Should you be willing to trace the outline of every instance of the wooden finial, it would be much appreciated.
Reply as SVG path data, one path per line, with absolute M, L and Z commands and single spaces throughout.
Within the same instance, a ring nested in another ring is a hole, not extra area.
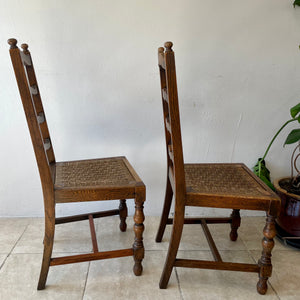
M 173 43 L 169 41 L 167 43 L 166 41 L 164 45 L 165 47 L 167 52 L 169 52 L 173 50 L 171 49 L 173 45 Z
M 24 44 L 26 43 L 22 44 L 21 43 L 21 47 L 23 50 L 24 55 L 25 54 L 29 54 L 30 53 L 28 49 L 28 44 Z
M 17 40 L 13 38 L 9 39 L 8 40 L 8 44 L 10 45 L 10 49 L 18 48 L 17 47 Z
M 163 47 L 159 47 L 158 49 L 158 53 L 164 53 L 164 48 Z

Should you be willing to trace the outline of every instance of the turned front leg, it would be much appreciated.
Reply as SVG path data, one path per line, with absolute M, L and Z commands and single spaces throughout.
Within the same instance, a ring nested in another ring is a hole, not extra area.
M 275 223 L 275 217 L 268 215 L 266 220 L 266 224 L 263 231 L 264 236 L 262 240 L 262 244 L 263 248 L 262 255 L 259 261 L 258 262 L 259 268 L 260 266 L 259 276 L 259 280 L 257 284 L 257 289 L 258 293 L 263 294 L 265 294 L 267 290 L 268 286 L 267 285 L 268 278 L 271 276 L 272 272 L 271 255 L 272 257 L 271 252 L 274 246 L 274 242 L 273 238 L 274 238 L 276 234 Z
M 135 275 L 138 276 L 142 274 L 143 267 L 142 266 L 142 261 L 144 257 L 144 249 L 143 240 L 144 224 L 143 224 L 145 217 L 144 218 L 143 208 L 143 204 L 145 200 L 145 188 L 146 187 L 142 186 L 137 189 L 137 191 L 135 201 L 135 209 L 134 222 L 135 222 L 134 226 L 135 238 L 133 246 L 134 256 L 134 260 L 135 262 L 133 270 Z

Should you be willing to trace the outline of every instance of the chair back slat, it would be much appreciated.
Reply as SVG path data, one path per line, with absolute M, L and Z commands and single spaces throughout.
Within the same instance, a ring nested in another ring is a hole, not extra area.
M 52 147 L 51 140 L 45 115 L 41 99 L 37 81 L 32 60 L 31 55 L 26 44 L 22 44 L 23 52 L 21 52 L 21 55 L 26 57 L 26 60 L 23 60 L 23 62 L 27 75 L 30 90 L 34 105 L 37 116 L 38 121 L 42 135 L 42 137 L 44 140 L 49 140 L 48 147 L 46 152 L 48 160 L 50 164 L 55 162 L 54 152 Z M 43 117 L 43 122 L 41 122 L 41 114 Z M 27 63 L 30 62 L 30 64 Z
M 175 60 L 174 53 L 172 49 L 172 43 L 168 41 L 165 45 L 165 49 L 161 47 L 158 50 L 158 61 L 160 73 L 161 90 L 163 110 L 166 143 L 166 147 L 168 167 L 168 174 L 173 191 L 178 196 L 185 193 L 185 182 L 184 165 L 182 145 L 180 122 L 177 87 L 176 77 Z
M 43 108 L 42 101 L 41 103 L 39 95 L 32 95 L 33 100 L 37 114 L 38 114 L 44 111 Z
M 11 45 L 10 52 L 11 58 L 19 90 L 29 129 L 38 166 L 42 184 L 44 191 L 49 188 L 49 184 L 53 184 L 53 173 L 54 169 L 50 166 L 55 163 L 55 159 L 45 115 L 38 87 L 31 56 L 28 50 L 28 45 L 22 43 L 23 52 L 17 46 L 17 42 L 15 39 L 11 39 L 7 42 Z

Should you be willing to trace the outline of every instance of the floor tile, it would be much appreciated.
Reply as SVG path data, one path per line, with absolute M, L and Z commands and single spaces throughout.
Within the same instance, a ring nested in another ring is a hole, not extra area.
M 208 250 L 210 249 L 205 236 L 203 232 L 201 224 L 186 224 L 183 228 L 182 236 L 179 248 L 179 250 Z M 230 241 L 229 234 L 231 229 L 229 224 L 209 224 L 208 227 L 219 250 L 225 250 L 231 249 L 236 250 L 246 250 L 246 247 L 241 238 L 234 242 Z M 171 235 L 172 225 L 168 225 L 162 241 L 155 246 L 154 250 L 159 247 L 162 249 L 168 249 L 168 247 Z M 158 228 L 158 222 L 152 222 L 152 228 L 155 227 L 155 235 Z
M 162 241 L 158 243 L 155 240 L 160 220 L 160 217 L 150 216 L 146 216 L 144 224 L 145 224 L 144 239 L 144 241 L 145 249 L 150 250 L 167 250 L 168 248 L 168 243 L 170 239 L 171 232 L 172 226 L 170 225 L 166 226 L 165 232 Z
M 231 229 L 230 224 L 212 224 L 207 226 L 209 227 L 212 236 L 218 249 L 221 250 L 246 250 L 246 247 L 244 243 L 242 238 L 239 238 L 235 241 L 231 241 L 230 238 L 230 233 Z M 243 235 L 243 234 L 238 232 L 240 237 L 244 236 Z
M 97 230 L 97 238 L 99 245 L 99 249 L 104 250 L 109 250 L 126 248 L 130 248 L 133 244 L 135 235 L 133 228 L 134 224 L 133 217 L 129 216 L 126 221 L 127 223 L 127 228 L 126 232 L 121 232 L 119 229 L 119 224 L 120 222 L 119 217 L 113 217 L 98 219 Z M 144 246 L 146 250 L 167 250 L 168 248 L 171 230 L 172 226 L 167 226 L 163 239 L 161 243 L 156 243 L 155 239 L 158 228 L 159 221 L 159 217 L 146 216 L 144 223 L 145 229 L 143 233 L 143 238 Z
M 241 225 L 238 231 L 240 237 L 246 246 L 248 250 L 261 250 L 262 248 L 263 229 L 265 225 L 266 219 L 265 217 L 247 217 L 242 219 Z M 289 248 L 282 244 L 278 238 L 275 238 L 275 249 L 280 250 L 288 250 Z
M 256 286 L 258 279 L 258 275 L 254 273 L 223 271 L 199 269 L 181 268 L 175 268 L 178 274 L 180 286 L 183 297 L 184 300 L 195 299 L 257 299 L 261 297 L 263 299 L 278 299 L 272 288 L 269 288 L 268 293 L 263 296 L 259 295 L 256 290 Z M 220 251 L 222 258 L 226 261 L 252 263 L 252 259 L 246 251 Z M 207 251 L 179 251 L 181 252 L 177 255 L 182 258 L 197 259 L 212 259 L 210 253 Z
M 111 217 L 107 218 L 99 219 L 97 230 L 97 238 L 99 246 L 102 250 L 120 249 L 125 247 L 130 248 L 134 240 L 133 222 L 132 217 L 127 217 L 127 229 L 126 233 L 120 232 L 119 227 L 119 217 Z M 159 223 L 159 217 L 146 217 L 144 224 L 146 226 L 143 234 L 144 246 L 146 250 L 167 250 L 168 248 L 171 234 L 172 226 L 167 226 L 161 243 L 156 243 L 155 239 Z M 200 225 L 184 225 L 181 243 L 179 249 L 184 250 L 208 250 L 209 248 Z
M 76 252 L 81 253 L 88 252 L 92 251 L 92 245 L 89 225 L 88 220 L 83 221 L 56 225 L 55 240 L 53 252 Z
M 13 251 L 13 253 L 42 253 L 43 251 L 44 226 L 43 222 L 39 221 L 41 222 L 34 222 L 33 224 L 29 224 L 26 229 L 24 233 L 16 245 Z
M 145 300 L 162 299 L 181 299 L 178 285 L 175 274 L 172 274 L 168 289 L 163 290 L 158 287 L 159 280 L 166 253 L 163 251 L 146 251 L 143 263 L 144 270 L 141 276 L 135 276 L 132 271 L 133 263 L 133 258 L 129 257 L 107 260 L 91 262 L 87 283 L 83 300 L 98 299 L 104 300 L 109 299 L 141 299 Z
M 27 226 L 28 226 L 29 220 L 24 218 L 14 218 L 16 219 L 9 218 L 11 219 L 5 218 L 0 218 L 0 253 L 5 254 L 10 252 L 14 247 L 24 232 Z
M 55 235 L 54 242 L 53 253 L 61 252 L 70 253 L 87 253 L 92 251 L 92 246 L 90 234 L 89 224 L 87 220 L 83 221 L 56 225 L 55 230 Z M 14 249 L 13 253 L 43 253 L 44 222 L 43 218 L 30 223 L 27 227 L 26 230 Z
M 39 299 L 82 299 L 83 292 L 89 263 L 83 263 L 63 266 L 51 267 L 49 272 L 46 289 L 41 291 L 36 290 L 42 258 L 40 254 L 11 254 L 0 271 L 0 299 L 12 299 L 16 300 Z
M 158 286 L 159 281 L 168 249 L 172 226 L 168 224 L 165 234 L 161 243 L 156 243 L 155 240 L 160 218 L 146 216 L 145 222 L 144 243 L 146 251 L 143 263 L 144 268 L 143 275 L 138 277 L 134 276 L 132 269 L 134 263 L 132 257 L 128 257 L 53 267 L 50 268 L 46 290 L 37 292 L 36 287 L 40 270 L 42 256 L 44 228 L 44 218 L 0 218 L 0 287 L 0 299 L 83 299 L 165 299 L 256 299 L 261 296 L 256 292 L 257 274 L 251 273 L 178 268 L 173 271 L 167 290 L 160 290 Z M 224 261 L 233 261 L 255 263 L 261 256 L 261 247 L 262 232 L 265 222 L 265 217 L 243 217 L 241 226 L 238 231 L 239 237 L 237 241 L 233 242 L 229 240 L 230 225 L 226 224 L 217 225 L 208 225 Z M 284 245 L 276 239 L 274 249 L 272 253 L 273 271 L 268 292 L 262 299 L 297 299 L 300 292 L 299 278 L 300 252 Z M 80 222 L 58 225 L 56 229 L 54 249 L 54 256 L 58 256 L 91 252 L 92 247 L 88 220 Z M 127 232 L 119 232 L 119 216 L 95 219 L 97 238 L 100 250 L 113 250 L 127 248 L 131 248 L 134 240 L 133 220 L 132 216 L 127 218 Z M 209 248 L 200 225 L 185 225 L 178 257 L 200 259 L 212 259 Z
M 109 217 L 98 219 L 98 223 L 96 229 L 96 233 L 97 237 L 98 247 L 100 251 L 105 251 L 122 249 L 127 248 L 131 248 L 133 244 L 135 235 L 133 229 L 133 217 L 128 217 L 126 221 L 127 225 L 126 232 L 120 232 L 119 226 L 120 220 L 118 216 L 112 216 L 114 217 Z
M 264 218 L 243 218 L 241 224 L 240 228 L 238 230 L 239 238 L 243 241 L 246 246 L 248 250 L 260 250 L 262 249 L 262 245 L 263 231 L 265 221 L 262 222 L 260 221 L 266 219 Z
M 0 227 L 6 226 L 9 227 L 16 227 L 23 226 L 23 227 L 27 225 L 34 220 L 39 219 L 40 218 L 28 218 L 24 217 L 16 218 L 10 218 L 2 217 L 4 218 L 0 218 Z
M 238 231 L 239 236 L 236 242 L 230 241 L 229 234 L 231 229 L 229 224 L 209 224 L 208 226 L 219 250 L 261 250 L 261 241 L 263 236 L 262 232 L 265 224 L 265 217 L 242 217 L 241 225 Z M 210 250 L 200 225 L 184 225 L 181 242 L 180 245 L 179 250 Z M 156 250 L 164 250 L 168 249 L 168 244 L 170 239 L 172 226 L 168 225 L 167 227 L 161 243 L 152 243 L 151 239 L 155 238 L 158 227 L 158 222 L 157 217 L 149 217 L 150 221 L 145 221 L 146 230 L 145 231 L 145 245 L 148 240 L 150 241 L 147 249 Z M 275 241 L 276 249 L 281 250 L 289 250 L 289 248 L 284 245 L 276 238 Z

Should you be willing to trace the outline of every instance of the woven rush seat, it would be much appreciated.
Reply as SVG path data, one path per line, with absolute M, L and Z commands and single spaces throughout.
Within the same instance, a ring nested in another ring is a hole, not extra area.
M 127 161 L 125 157 L 114 157 L 112 158 L 98 159 L 63 162 L 56 163 L 56 171 L 55 188 L 69 188 L 94 187 L 123 186 L 130 186 L 135 187 L 136 181 L 130 172 L 126 165 Z
M 237 196 L 245 198 L 264 198 L 271 195 L 270 191 L 253 177 L 252 172 L 243 164 L 184 164 L 185 171 L 186 187 L 188 193 L 208 194 L 227 196 Z

